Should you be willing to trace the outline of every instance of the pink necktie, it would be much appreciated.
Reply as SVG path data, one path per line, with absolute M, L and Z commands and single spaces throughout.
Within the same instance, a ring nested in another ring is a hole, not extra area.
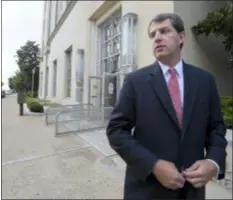
M 170 77 L 170 78 L 167 85 L 168 85 L 168 88 L 169 92 L 172 102 L 173 106 L 175 110 L 176 114 L 180 127 L 182 126 L 182 109 L 181 98 L 179 86 L 177 77 L 176 72 L 174 69 L 169 69 Z

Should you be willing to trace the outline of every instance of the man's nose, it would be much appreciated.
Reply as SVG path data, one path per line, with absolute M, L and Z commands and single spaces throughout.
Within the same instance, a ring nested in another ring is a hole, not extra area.
M 162 35 L 158 32 L 157 32 L 154 37 L 154 41 L 157 42 L 161 41 L 162 37 Z
M 158 31 L 155 35 L 155 40 L 161 40 L 162 36 Z

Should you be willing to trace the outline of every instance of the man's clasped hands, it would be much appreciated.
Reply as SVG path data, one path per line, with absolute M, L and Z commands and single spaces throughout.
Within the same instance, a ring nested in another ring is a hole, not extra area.
M 171 162 L 163 160 L 158 160 L 155 164 L 152 171 L 155 176 L 160 183 L 166 188 L 175 190 L 178 189 L 183 188 L 184 184 L 186 181 L 193 185 L 193 187 L 198 188 L 202 187 L 208 183 L 217 173 L 217 168 L 215 164 L 209 160 L 202 160 L 196 161 L 193 165 L 186 169 L 185 169 L 181 172 L 179 172 L 175 165 Z

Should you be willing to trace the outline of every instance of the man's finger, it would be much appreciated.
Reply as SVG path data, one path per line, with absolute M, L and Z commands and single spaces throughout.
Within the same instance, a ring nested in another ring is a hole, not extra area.
M 199 170 L 195 170 L 197 171 L 191 171 L 187 172 L 189 171 L 184 171 L 183 174 L 186 180 L 188 177 L 190 179 L 194 178 L 198 178 L 202 176 L 202 175 Z
M 203 181 L 204 183 L 203 178 L 187 178 L 186 180 L 193 185 L 200 183 L 203 183 Z
M 184 170 L 188 172 L 190 171 L 193 171 L 198 169 L 200 165 L 200 162 L 198 161 L 196 162 L 188 168 Z
M 183 188 L 184 185 L 185 184 L 178 181 L 174 181 L 171 186 L 172 189 L 175 190 L 173 189 L 178 189 Z
M 185 182 L 185 179 L 182 174 L 179 174 L 177 178 L 177 181 L 181 183 L 182 184 L 186 183 Z
M 203 182 L 199 182 L 201 183 L 193 184 L 193 187 L 198 188 L 202 187 L 206 184 Z

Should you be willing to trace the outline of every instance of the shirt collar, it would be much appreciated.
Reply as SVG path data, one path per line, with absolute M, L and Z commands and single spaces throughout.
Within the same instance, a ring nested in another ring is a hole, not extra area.
M 174 67 L 174 68 L 176 71 L 178 75 L 178 76 L 182 76 L 183 72 L 183 63 L 181 59 Z M 158 62 L 160 65 L 164 75 L 167 75 L 168 71 L 171 67 L 168 66 L 164 64 L 159 61 Z

